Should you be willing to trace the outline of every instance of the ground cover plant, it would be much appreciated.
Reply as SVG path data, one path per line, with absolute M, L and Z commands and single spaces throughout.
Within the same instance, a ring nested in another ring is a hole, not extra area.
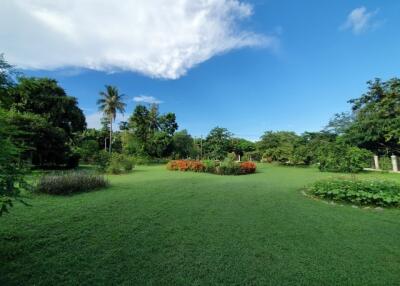
M 399 209 L 367 210 L 328 204 L 303 196 L 300 190 L 318 180 L 330 177 L 335 174 L 322 172 L 312 168 L 283 167 L 269 164 L 258 164 L 257 173 L 251 176 L 217 176 L 205 173 L 185 172 L 170 172 L 163 166 L 138 166 L 134 172 L 125 175 L 109 176 L 110 186 L 106 191 L 91 192 L 70 196 L 30 195 L 31 208 L 16 203 L 12 211 L 1 218 L 0 229 L 0 285 L 109 285 L 110 281 L 117 285 L 397 285 L 400 278 L 400 243 L 400 213 Z M 374 172 L 355 175 L 362 179 L 387 179 L 400 181 L 398 174 L 379 174 Z
M 351 178 L 341 178 L 335 178 L 327 179 L 315 182 L 309 189 L 310 193 L 316 196 L 326 199 L 349 202 L 354 204 L 363 205 L 369 205 L 393 207 L 400 207 L 400 184 L 394 181 L 376 180 L 362 180 Z
M 207 160 L 202 161 L 196 160 L 172 160 L 167 163 L 167 169 L 177 171 L 177 170 L 182 171 L 204 172 L 222 175 L 241 175 L 255 173 L 256 169 L 256 163 L 248 161 L 244 162 L 236 162 L 229 159 L 223 160 L 225 161 Z
M 69 171 L 65 172 L 61 172 L 49 174 L 44 175 L 40 177 L 36 186 L 36 191 L 38 192 L 56 195 L 68 195 L 76 193 L 85 192 L 107 187 L 108 183 L 107 179 L 102 175 L 91 172 L 81 171 Z

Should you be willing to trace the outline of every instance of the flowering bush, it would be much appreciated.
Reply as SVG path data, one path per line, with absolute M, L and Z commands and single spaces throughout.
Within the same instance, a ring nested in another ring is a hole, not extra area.
M 197 160 L 171 160 L 166 166 L 168 170 L 190 171 L 197 172 L 203 172 L 224 175 L 233 175 L 250 174 L 256 172 L 256 164 L 252 162 L 243 162 L 239 163 L 231 160 L 225 160 L 221 162 L 218 161 L 208 160 L 201 161 Z
M 248 161 L 246 162 L 244 162 L 240 163 L 240 169 L 242 174 L 248 174 L 255 173 L 256 169 L 256 164 L 252 162 Z
M 205 167 L 204 168 L 204 164 L 200 161 L 198 161 L 192 160 L 194 161 L 189 161 L 189 168 L 191 171 L 198 172 L 203 172 Z

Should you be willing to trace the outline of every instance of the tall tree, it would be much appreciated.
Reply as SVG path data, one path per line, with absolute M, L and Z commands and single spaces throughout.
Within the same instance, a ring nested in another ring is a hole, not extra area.
M 116 86 L 105 85 L 106 91 L 100 92 L 100 98 L 97 102 L 99 108 L 104 114 L 104 115 L 108 117 L 110 121 L 109 130 L 110 143 L 109 144 L 109 151 L 111 154 L 112 148 L 112 125 L 116 118 L 117 112 L 124 113 L 126 105 L 123 101 L 124 94 L 120 94 Z
M 354 121 L 348 129 L 345 135 L 349 142 L 360 147 L 365 148 L 380 154 L 400 154 L 400 78 L 394 78 L 385 82 L 378 79 L 368 82 L 368 91 L 359 98 L 351 100 L 352 108 L 355 115 Z
M 226 157 L 228 152 L 232 152 L 232 143 L 231 145 L 232 134 L 225 128 L 215 127 L 208 134 L 204 143 L 204 149 L 208 157 L 215 159 L 222 159 Z

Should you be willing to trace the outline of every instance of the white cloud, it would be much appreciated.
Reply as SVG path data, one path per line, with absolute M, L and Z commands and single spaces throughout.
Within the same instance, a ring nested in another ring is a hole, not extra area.
M 0 36 L 1 48 L 10 62 L 22 68 L 31 69 L 54 69 L 66 67 L 77 67 L 108 71 L 117 71 L 122 70 L 135 71 L 153 77 L 175 79 L 185 74 L 190 68 L 219 54 L 238 48 L 261 45 L 273 48 L 278 44 L 276 36 L 267 36 L 244 30 L 240 26 L 240 22 L 253 14 L 252 6 L 237 0 L 206 0 L 200 1 L 184 0 L 15 0 L 1 0 L 0 17 Z
M 152 96 L 140 95 L 133 98 L 133 101 L 141 103 L 155 104 L 159 104 L 163 102 Z
M 355 34 L 359 34 L 369 29 L 374 27 L 377 23 L 373 23 L 373 18 L 377 13 L 377 11 L 375 11 L 369 12 L 366 7 L 362 6 L 351 11 L 347 18 L 346 22 L 341 26 L 341 29 L 345 30 L 349 29 L 350 30 Z

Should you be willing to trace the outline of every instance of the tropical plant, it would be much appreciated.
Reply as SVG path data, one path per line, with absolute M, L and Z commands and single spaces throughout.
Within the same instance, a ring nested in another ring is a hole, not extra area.
M 343 201 L 361 205 L 374 205 L 381 206 L 400 207 L 400 184 L 393 181 L 369 180 L 364 180 L 349 178 L 332 178 L 315 182 L 312 186 L 309 187 L 309 192 L 313 195 L 323 198 L 338 201 Z
M 99 106 L 99 110 L 103 112 L 103 113 L 109 120 L 109 135 L 110 139 L 109 148 L 109 153 L 113 152 L 112 151 L 112 126 L 118 112 L 123 113 L 125 112 L 126 103 L 123 102 L 124 95 L 119 93 L 117 87 L 109 85 L 106 85 L 105 88 L 107 90 L 100 92 L 100 99 L 98 99 L 97 104 Z

